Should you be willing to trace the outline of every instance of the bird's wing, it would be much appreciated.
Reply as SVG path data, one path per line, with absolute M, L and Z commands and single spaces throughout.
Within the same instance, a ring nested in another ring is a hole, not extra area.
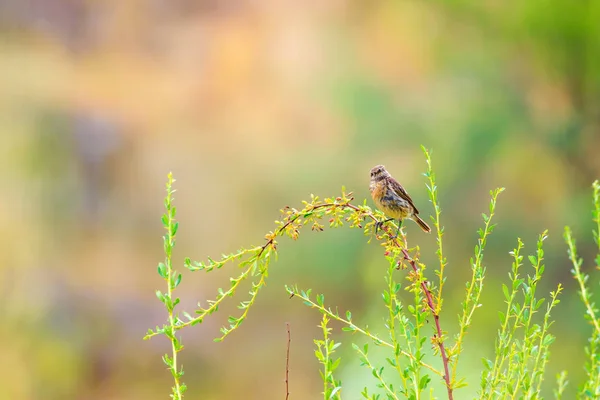
M 419 212 L 410 196 L 402 186 L 401 184 L 396 181 L 397 180 L 392 179 L 391 181 L 390 179 L 390 184 L 393 191 L 399 196 L 409 202 L 409 204 L 413 207 L 415 215 L 419 213 Z

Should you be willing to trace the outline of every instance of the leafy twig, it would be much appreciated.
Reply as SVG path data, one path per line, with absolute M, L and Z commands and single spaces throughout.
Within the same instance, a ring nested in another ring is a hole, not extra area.
M 286 290 L 289 294 L 299 298 L 304 301 L 305 304 L 313 308 L 316 308 L 324 315 L 340 322 L 347 326 L 347 327 L 342 330 L 359 333 L 369 338 L 377 345 L 381 345 L 393 349 L 395 348 L 393 344 L 382 339 L 376 335 L 371 333 L 368 328 L 362 329 L 354 324 L 351 319 L 351 314 L 347 311 L 347 318 L 344 318 L 330 309 L 324 306 L 324 298 L 321 294 L 317 296 L 317 302 L 313 301 L 310 297 L 311 290 L 304 291 L 300 290 L 296 287 L 290 287 L 286 285 Z M 442 377 L 442 373 L 430 365 L 419 360 L 421 366 L 428 369 L 437 375 Z M 415 356 L 405 351 L 399 350 L 402 355 L 416 361 Z
M 439 285 L 435 302 L 436 308 L 436 313 L 440 314 L 443 302 L 442 293 L 444 284 L 446 279 L 444 276 L 444 269 L 447 264 L 447 260 L 443 252 L 443 240 L 444 228 L 441 224 L 440 216 L 441 214 L 441 208 L 438 202 L 436 182 L 431 160 L 430 151 L 423 146 L 421 146 L 426 158 L 427 166 L 427 171 L 425 174 L 429 181 L 427 187 L 430 200 L 433 206 L 435 215 L 432 219 L 437 234 L 436 241 L 438 247 L 436 251 L 439 263 L 439 269 L 435 272 L 439 279 Z
M 484 213 L 482 215 L 485 224 L 484 229 L 480 229 L 478 243 L 475 247 L 475 259 L 471 258 L 472 279 L 467 285 L 467 291 L 465 300 L 463 303 L 463 312 L 460 321 L 459 332 L 456 336 L 456 341 L 450 352 L 452 359 L 452 375 L 455 380 L 459 357 L 461 353 L 464 338 L 471 323 L 474 312 L 480 306 L 479 302 L 485 274 L 485 269 L 482 264 L 483 260 L 483 254 L 488 237 L 494 229 L 495 225 L 491 223 L 494 215 L 498 195 L 505 189 L 503 188 L 498 188 L 490 192 L 491 198 L 489 206 L 489 216 Z M 461 385 L 460 381 L 454 386 Z
M 174 314 L 174 308 L 180 302 L 179 298 L 173 299 L 173 290 L 178 286 L 181 281 L 181 275 L 172 269 L 172 252 L 175 242 L 175 238 L 178 228 L 178 222 L 175 221 L 176 211 L 176 207 L 172 205 L 174 189 L 172 187 L 174 180 L 170 172 L 166 186 L 167 196 L 164 203 L 166 211 L 162 218 L 163 224 L 167 232 L 163 238 L 164 243 L 165 263 L 159 263 L 158 268 L 159 275 L 167 281 L 167 292 L 164 294 L 157 290 L 157 297 L 162 301 L 166 308 L 168 313 L 168 324 L 164 329 L 164 334 L 171 340 L 172 356 L 165 354 L 163 360 L 171 372 L 174 379 L 174 385 L 171 396 L 175 400 L 181 400 L 186 389 L 186 385 L 180 380 L 183 374 L 183 370 L 179 370 L 177 356 L 183 347 L 179 338 L 175 335 L 176 327 L 176 318 Z
M 370 369 L 372 374 L 379 382 L 378 386 L 383 389 L 386 393 L 388 398 L 394 400 L 399 400 L 391 385 L 385 382 L 383 375 L 383 367 L 379 368 L 375 368 L 370 361 L 367 355 L 368 351 L 368 346 L 366 343 L 361 350 L 361 348 L 355 344 L 353 344 L 353 348 L 360 354 L 360 359 L 362 364 Z
M 323 370 L 321 374 L 323 380 L 324 390 L 323 392 L 324 400 L 330 400 L 332 399 L 341 400 L 341 382 L 336 380 L 333 374 L 339 365 L 341 358 L 333 359 L 332 356 L 341 343 L 337 343 L 332 339 L 330 339 L 330 334 L 331 328 L 328 327 L 329 318 L 324 314 L 320 325 L 323 335 L 323 340 L 316 340 L 314 341 L 317 346 L 315 354 L 320 363 L 323 365 Z

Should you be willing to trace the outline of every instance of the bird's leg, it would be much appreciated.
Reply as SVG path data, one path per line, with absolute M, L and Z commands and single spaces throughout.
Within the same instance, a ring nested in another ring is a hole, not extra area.
M 378 231 L 384 223 L 388 222 L 392 220 L 393 220 L 393 218 L 389 218 L 383 221 L 377 221 L 375 225 L 375 233 L 377 236 Z
M 399 235 L 400 230 L 402 226 L 403 220 L 401 219 L 399 219 L 398 228 L 396 235 L 392 236 L 391 239 L 396 239 Z

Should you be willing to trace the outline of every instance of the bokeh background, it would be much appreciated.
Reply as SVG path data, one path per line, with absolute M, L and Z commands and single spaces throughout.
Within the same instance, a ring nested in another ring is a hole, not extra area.
M 432 148 L 445 226 L 449 276 L 442 325 L 451 334 L 457 331 L 456 315 L 469 274 L 469 261 L 492 187 L 506 186 L 498 204 L 497 227 L 484 254 L 488 272 L 483 299 L 468 338 L 460 372 L 470 384 L 457 398 L 470 398 L 478 388 L 482 356 L 491 357 L 499 310 L 504 308 L 500 283 L 507 281 L 511 250 L 520 236 L 532 252 L 538 234 L 547 228 L 546 273 L 541 290 L 547 293 L 560 282 L 566 287 L 553 328 L 556 337 L 544 392 L 549 395 L 556 372 L 569 369 L 571 397 L 583 377 L 584 345 L 589 334 L 562 239 L 563 225 L 572 225 L 588 272 L 592 270 L 596 249 L 591 237 L 591 182 L 600 176 L 600 3 L 595 1 L 543 0 L 518 1 L 431 0 L 358 1 L 78 0 L 0 1 L 0 235 L 0 399 L 164 399 L 172 382 L 160 356 L 170 348 L 164 337 L 142 342 L 144 331 L 165 321 L 166 313 L 153 292 L 164 287 L 155 269 L 162 256 L 160 220 L 167 172 L 175 173 L 180 226 L 175 262 L 181 270 L 185 255 L 197 260 L 261 243 L 284 205 L 298 206 L 313 193 L 322 196 L 338 195 L 343 184 L 361 201 L 368 196 L 368 169 L 381 162 L 403 183 L 426 216 L 432 212 L 425 188 L 425 162 L 419 146 Z M 183 361 L 190 399 L 283 399 L 287 321 L 291 327 L 291 399 L 319 399 L 322 388 L 312 340 L 319 336 L 319 314 L 287 296 L 282 284 L 295 284 L 326 294 L 327 301 L 375 328 L 383 325 L 381 293 L 386 265 L 379 247 L 353 229 L 314 233 L 306 231 L 296 243 L 283 239 L 267 285 L 242 327 L 221 344 L 211 342 L 236 303 L 229 304 L 203 324 L 183 331 Z M 342 343 L 340 377 L 346 399 L 357 399 L 360 388 L 375 383 L 351 350 L 350 342 L 364 343 L 363 338 L 345 336 L 334 323 L 334 338 Z M 197 301 L 211 298 L 237 269 L 233 267 L 210 274 L 185 272 L 179 291 L 183 309 L 191 312 Z M 435 239 L 408 222 L 406 230 L 433 268 Z

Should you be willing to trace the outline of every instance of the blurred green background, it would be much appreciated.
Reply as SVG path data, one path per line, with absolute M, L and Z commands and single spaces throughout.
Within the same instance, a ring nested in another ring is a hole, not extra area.
M 433 211 L 426 195 L 422 144 L 432 149 L 437 174 L 449 262 L 443 328 L 453 335 L 482 212 L 487 210 L 489 188 L 507 187 L 498 204 L 497 227 L 484 254 L 488 272 L 482 303 L 468 336 L 460 370 L 470 383 L 456 398 L 468 398 L 477 392 L 482 356 L 492 357 L 499 310 L 504 308 L 500 283 L 505 281 L 518 235 L 533 252 L 537 235 L 547 228 L 545 293 L 561 282 L 566 288 L 557 311 L 546 388 L 548 395 L 556 372 L 569 369 L 571 397 L 582 379 L 585 342 L 591 331 L 584 320 L 562 238 L 563 225 L 572 225 L 588 272 L 597 251 L 591 235 L 591 183 L 600 174 L 600 2 L 559 0 L 497 1 L 275 1 L 161 0 L 135 1 L 7 0 L 0 2 L 0 150 L 4 167 L 0 171 L 0 307 L 3 320 L 0 329 L 0 399 L 164 399 L 172 381 L 160 358 L 170 347 L 165 338 L 141 341 L 146 329 L 165 322 L 166 314 L 153 291 L 164 286 L 155 270 L 162 253 L 160 216 L 167 172 L 175 173 L 180 227 L 175 263 L 181 269 L 185 255 L 197 260 L 261 243 L 284 205 L 298 206 L 312 194 L 336 196 L 344 184 L 360 202 L 368 196 L 368 170 L 380 162 L 403 183 L 426 218 Z M 284 283 L 324 292 L 329 305 L 352 310 L 356 319 L 373 327 L 384 325 L 381 293 L 386 265 L 379 248 L 353 229 L 314 233 L 305 231 L 298 242 L 281 240 L 279 261 L 272 265 L 269 281 L 242 327 L 221 344 L 211 342 L 236 306 L 234 301 L 201 325 L 182 331 L 185 348 L 181 356 L 191 399 L 284 399 L 286 322 L 291 323 L 290 399 L 319 399 L 322 389 L 312 339 L 319 336 L 319 314 L 286 295 Z M 351 350 L 350 342 L 364 343 L 364 338 L 343 335 L 333 324 L 343 360 L 337 377 L 343 380 L 345 398 L 356 399 L 361 388 L 375 382 Z M 191 312 L 197 301 L 213 297 L 236 267 L 209 274 L 185 272 L 179 292 L 183 309 Z M 419 243 L 433 278 L 435 236 L 422 233 L 414 223 L 405 224 L 412 244 Z

